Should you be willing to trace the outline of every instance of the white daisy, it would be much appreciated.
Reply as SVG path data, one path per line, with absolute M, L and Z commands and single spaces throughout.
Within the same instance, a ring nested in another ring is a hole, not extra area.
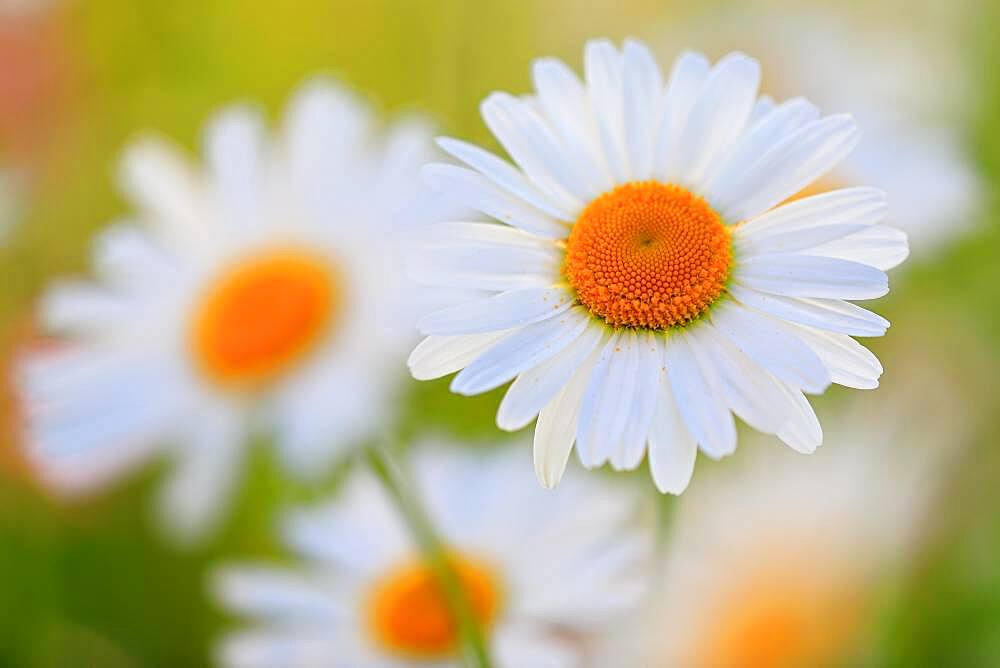
M 182 533 L 205 528 L 217 514 L 236 474 L 253 419 L 276 436 L 287 469 L 298 475 L 319 474 L 329 459 L 382 423 L 411 339 L 418 293 L 400 278 L 392 222 L 432 215 L 441 198 L 426 198 L 413 183 L 419 165 L 434 155 L 428 129 L 416 121 L 396 125 L 382 138 L 375 133 L 371 111 L 344 88 L 320 80 L 304 87 L 291 103 L 279 136 L 269 141 L 260 113 L 248 108 L 231 108 L 210 122 L 204 136 L 204 173 L 196 172 L 179 152 L 161 140 L 145 139 L 124 154 L 121 187 L 139 210 L 135 217 L 102 233 L 93 254 L 99 282 L 61 284 L 44 297 L 42 319 L 54 331 L 68 335 L 59 351 L 27 356 L 19 374 L 28 421 L 26 442 L 43 478 L 68 491 L 93 489 L 156 452 L 167 452 L 177 465 L 164 490 L 165 520 Z
M 451 556 L 464 591 L 497 665 L 515 667 L 579 666 L 590 644 L 609 623 L 634 609 L 645 589 L 652 546 L 651 515 L 631 489 L 589 476 L 570 476 L 555 495 L 540 489 L 514 450 L 506 449 L 488 455 L 432 447 L 419 449 L 413 461 L 413 485 Z M 229 566 L 218 573 L 213 586 L 220 600 L 229 608 L 254 619 L 258 626 L 226 637 L 216 652 L 222 666 L 247 667 L 461 666 L 457 653 L 456 623 L 430 570 L 382 485 L 368 470 L 360 470 L 349 478 L 337 501 L 292 515 L 284 525 L 285 541 L 306 562 L 298 569 L 261 565 Z
M 732 414 L 805 453 L 821 444 L 821 428 L 802 392 L 820 393 L 832 382 L 859 388 L 875 388 L 882 369 L 876 358 L 850 336 L 881 336 L 889 324 L 879 316 L 846 301 L 876 298 L 889 291 L 885 271 L 907 257 L 905 235 L 878 224 L 887 210 L 883 192 L 868 188 L 843 189 L 784 205 L 780 204 L 835 166 L 857 143 L 859 132 L 850 115 L 821 116 L 814 106 L 800 97 L 780 104 L 756 96 L 760 74 L 757 61 L 735 52 L 713 65 L 696 53 L 680 56 L 665 82 L 647 47 L 628 40 L 621 52 L 604 40 L 586 45 L 586 83 L 556 59 L 541 59 L 533 67 L 536 95 L 521 99 L 495 92 L 481 106 L 487 124 L 518 166 L 456 139 L 441 139 L 440 146 L 472 168 L 435 163 L 425 168 L 426 181 L 503 224 L 456 222 L 433 225 L 412 263 L 416 279 L 440 286 L 460 285 L 495 291 L 494 296 L 426 316 L 418 325 L 428 336 L 408 359 L 415 378 L 433 378 L 461 370 L 450 385 L 459 394 L 477 394 L 514 380 L 499 409 L 498 426 L 513 431 L 535 418 L 535 464 L 543 485 L 557 483 L 574 442 L 583 465 L 635 469 L 648 449 L 652 475 L 660 490 L 680 494 L 690 479 L 697 449 L 714 458 L 734 452 L 737 436 Z
M 928 527 L 930 506 L 941 490 L 963 432 L 954 402 L 928 402 L 925 395 L 884 407 L 847 410 L 834 425 L 830 437 L 837 447 L 824 449 L 814 466 L 782 450 L 769 450 L 763 442 L 748 460 L 735 462 L 737 466 L 700 479 L 684 498 L 675 515 L 659 582 L 649 608 L 641 611 L 604 650 L 624 665 L 705 668 L 777 667 L 853 665 L 852 652 L 865 648 L 865 633 L 881 600 L 910 561 Z
M 840 186 L 867 184 L 886 190 L 890 203 L 887 220 L 907 233 L 914 252 L 927 252 L 968 229 L 979 201 L 980 189 L 974 168 L 963 142 L 960 119 L 968 96 L 968 68 L 960 61 L 960 39 L 940 16 L 907 21 L 896 15 L 891 24 L 877 16 L 878 8 L 847 12 L 824 8 L 755 8 L 697 14 L 692 19 L 671 22 L 666 42 L 690 41 L 722 52 L 735 48 L 751 50 L 767 66 L 767 92 L 803 94 L 826 109 L 849 109 L 865 131 L 865 141 L 807 192 L 818 192 Z

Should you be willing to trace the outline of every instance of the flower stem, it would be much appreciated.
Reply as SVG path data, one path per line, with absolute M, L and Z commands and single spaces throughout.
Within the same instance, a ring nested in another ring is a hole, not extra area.
M 481 628 L 476 619 L 465 591 L 443 545 L 413 488 L 408 482 L 404 472 L 386 446 L 376 445 L 367 450 L 367 462 L 379 478 L 401 514 L 442 587 L 445 598 L 456 619 L 465 663 L 472 668 L 491 668 L 492 664 L 484 639 Z

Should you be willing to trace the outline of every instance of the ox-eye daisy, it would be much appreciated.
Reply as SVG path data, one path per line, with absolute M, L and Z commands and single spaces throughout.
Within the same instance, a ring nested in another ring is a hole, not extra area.
M 846 301 L 880 297 L 888 291 L 886 271 L 908 254 L 904 234 L 878 224 L 887 209 L 882 192 L 864 187 L 839 190 L 785 204 L 781 203 L 824 174 L 853 148 L 860 134 L 850 115 L 821 116 L 815 107 L 800 97 L 778 105 L 757 95 L 760 73 L 757 61 L 735 52 L 713 65 L 693 52 L 678 58 L 666 82 L 647 48 L 628 40 L 621 52 L 604 40 L 587 44 L 585 84 L 559 60 L 541 59 L 533 67 L 536 94 L 522 99 L 496 92 L 481 105 L 485 121 L 518 167 L 474 146 L 448 138 L 440 146 L 472 168 L 433 163 L 424 169 L 428 183 L 503 223 L 450 222 L 433 227 L 412 263 L 415 278 L 435 285 L 477 287 L 498 293 L 485 299 L 428 315 L 418 324 L 427 337 L 408 360 L 415 378 L 432 378 L 459 371 L 450 387 L 459 394 L 477 394 L 514 380 L 498 411 L 499 427 L 521 429 L 538 415 L 534 438 L 536 471 L 546 487 L 557 483 L 574 442 L 583 465 L 635 469 L 648 449 L 652 475 L 659 489 L 679 494 L 690 480 L 697 448 L 713 458 L 732 453 L 737 443 L 733 413 L 760 431 L 775 434 L 798 451 L 811 452 L 821 443 L 821 428 L 803 393 L 820 393 L 831 383 L 873 389 L 882 370 L 876 358 L 850 336 L 881 336 L 889 324 L 881 317 Z
M 224 111 L 208 125 L 204 139 L 205 169 L 199 174 L 174 147 L 155 139 L 142 140 L 125 152 L 121 175 L 122 188 L 139 210 L 134 219 L 102 233 L 93 256 L 100 282 L 60 284 L 45 296 L 41 316 L 52 330 L 66 335 L 66 346 L 26 357 L 19 376 L 28 420 L 27 445 L 42 477 L 69 491 L 91 489 L 158 451 L 166 450 L 177 463 L 164 492 L 166 519 L 179 531 L 208 527 L 231 484 L 254 416 L 279 440 L 282 458 L 293 473 L 316 473 L 339 450 L 363 437 L 380 419 L 412 339 L 402 333 L 414 323 L 413 292 L 398 279 L 390 222 L 437 205 L 412 186 L 418 166 L 434 155 L 429 131 L 419 123 L 399 124 L 382 139 L 373 132 L 371 111 L 344 88 L 320 81 L 307 85 L 291 103 L 280 135 L 270 141 L 258 112 L 242 107 Z
M 681 503 L 674 520 L 656 595 L 650 597 L 650 608 L 638 612 L 634 624 L 623 624 L 623 634 L 615 635 L 605 651 L 621 665 L 698 668 L 790 668 L 812 666 L 854 665 L 866 642 L 865 633 L 893 575 L 903 572 L 928 524 L 928 513 L 945 480 L 961 437 L 961 408 L 937 391 L 933 401 L 912 391 L 907 402 L 894 402 L 888 407 L 855 407 L 836 420 L 828 436 L 836 448 L 824 448 L 817 465 L 809 465 L 781 450 L 769 450 L 764 443 L 732 468 L 701 478 Z
M 419 449 L 413 461 L 413 485 L 448 551 L 460 585 L 498 666 L 578 666 L 608 624 L 634 609 L 644 591 L 652 545 L 651 515 L 630 489 L 594 477 L 570 475 L 553 498 L 542 491 L 514 451 L 483 455 L 432 447 Z M 457 624 L 432 573 L 383 486 L 368 470 L 360 470 L 349 479 L 339 498 L 323 506 L 291 515 L 283 527 L 287 543 L 305 562 L 298 568 L 258 565 L 230 566 L 218 573 L 214 583 L 219 599 L 229 608 L 255 619 L 259 626 L 226 637 L 217 651 L 221 664 L 242 668 L 328 666 L 459 666 Z

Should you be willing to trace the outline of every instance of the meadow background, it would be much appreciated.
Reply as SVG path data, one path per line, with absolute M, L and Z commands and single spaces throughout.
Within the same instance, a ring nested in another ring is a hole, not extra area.
M 39 341 L 32 306 L 51 277 L 86 274 L 92 234 L 128 211 L 113 182 L 118 153 L 139 132 L 152 129 L 197 152 L 202 122 L 223 104 L 248 101 L 263 105 L 273 121 L 296 86 L 313 74 L 326 73 L 353 85 L 383 113 L 426 112 L 447 133 L 496 147 L 478 116 L 478 101 L 491 90 L 529 91 L 529 62 L 539 55 L 556 55 L 580 70 L 582 44 L 589 37 L 634 35 L 669 53 L 661 43 L 695 13 L 703 25 L 732 12 L 753 13 L 756 3 L 631 1 L 401 0 L 294 0 L 278 3 L 259 0 L 81 0 L 62 3 L 0 0 L 0 168 L 11 174 L 8 220 L 0 229 L 0 360 L 7 369 L 16 348 Z M 910 23 L 916 37 L 946 24 L 953 51 L 968 79 L 960 99 L 952 100 L 965 149 L 981 178 L 982 194 L 962 235 L 910 261 L 893 274 L 893 293 L 875 307 L 894 323 L 886 338 L 871 343 L 885 365 L 887 385 L 896 365 L 928 365 L 924 383 L 945 375 L 959 392 L 957 421 L 964 425 L 960 459 L 928 520 L 928 541 L 894 578 L 895 592 L 873 631 L 871 661 L 878 666 L 1000 666 L 1000 314 L 1000 188 L 1000 2 L 840 2 L 833 6 L 876 29 Z M 157 466 L 83 503 L 63 503 L 37 486 L 18 454 L 16 400 L 7 387 L 0 408 L 0 666 L 196 666 L 208 663 L 210 641 L 231 624 L 205 595 L 204 572 L 220 558 L 281 555 L 270 530 L 280 509 L 335 489 L 341 470 L 311 488 L 293 485 L 280 476 L 266 448 L 256 448 L 249 476 L 221 533 L 197 549 L 177 549 L 162 540 L 145 502 L 161 472 Z M 452 396 L 443 382 L 408 385 L 403 432 L 433 428 L 471 439 L 505 438 L 492 424 L 501 391 L 472 399 Z M 804 3 L 757 3 L 791 13 Z M 834 390 L 818 404 L 837 404 L 843 394 Z M 923 57 L 941 58 L 936 43 Z

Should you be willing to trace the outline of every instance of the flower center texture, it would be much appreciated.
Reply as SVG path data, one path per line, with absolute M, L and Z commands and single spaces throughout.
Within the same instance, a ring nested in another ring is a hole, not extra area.
M 424 658 L 440 658 L 452 655 L 457 651 L 459 640 L 458 623 L 449 605 L 441 584 L 430 566 L 422 562 L 406 563 L 391 571 L 377 582 L 370 595 L 368 610 L 370 625 L 374 635 L 381 645 L 393 653 L 409 657 Z M 494 619 L 500 604 L 500 591 L 490 570 L 475 562 L 462 558 L 453 558 L 452 565 L 476 621 L 485 629 Z
M 646 181 L 621 185 L 599 197 L 588 205 L 574 225 L 567 241 L 564 271 L 580 302 L 609 325 L 636 327 L 661 330 L 684 324 L 700 316 L 723 292 L 729 275 L 732 257 L 730 232 L 720 217 L 705 200 L 676 185 Z
M 195 316 L 192 334 L 193 352 L 199 367 L 210 379 L 225 385 L 256 385 L 273 379 L 290 368 L 312 350 L 330 325 L 340 305 L 341 295 L 336 275 L 329 263 L 308 252 L 284 249 L 270 252 L 245 260 L 225 273 L 210 287 Z

